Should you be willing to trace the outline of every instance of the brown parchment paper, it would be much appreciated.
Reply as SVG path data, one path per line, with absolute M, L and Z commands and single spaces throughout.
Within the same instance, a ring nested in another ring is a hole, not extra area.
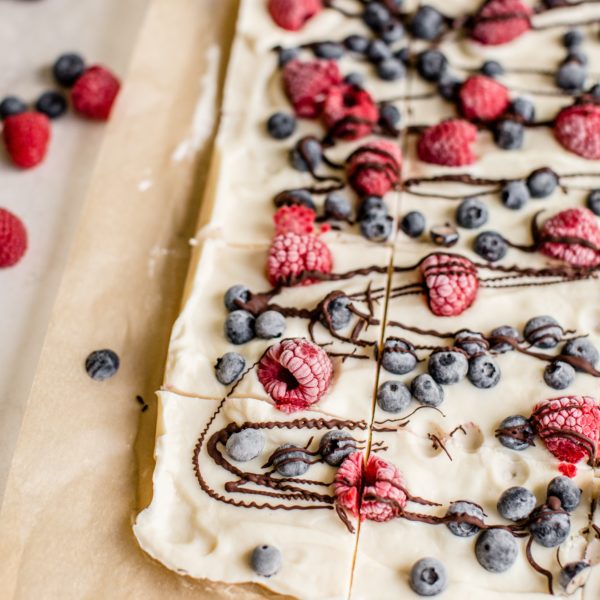
M 75 240 L 57 298 L 14 457 L 0 517 L 0 598 L 34 599 L 133 598 L 263 598 L 259 588 L 216 586 L 175 575 L 145 555 L 138 547 L 131 529 L 133 517 L 150 500 L 156 406 L 154 392 L 161 384 L 169 332 L 178 310 L 190 255 L 189 238 L 193 236 L 210 154 L 210 138 L 182 155 L 176 151 L 188 137 L 206 86 L 209 51 L 216 43 L 220 49 L 219 90 L 222 83 L 237 10 L 237 0 L 151 0 L 121 96 L 106 133 Z M 82 365 L 89 351 L 109 347 L 121 356 L 121 368 L 113 379 L 100 383 L 89 379 Z M 139 393 L 150 406 L 144 413 L 135 398 Z

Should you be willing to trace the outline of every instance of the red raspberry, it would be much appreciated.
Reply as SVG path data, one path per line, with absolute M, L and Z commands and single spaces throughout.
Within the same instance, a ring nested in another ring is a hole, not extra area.
M 77 80 L 71 91 L 71 99 L 75 110 L 82 115 L 91 119 L 106 120 L 109 118 L 112 107 L 120 89 L 120 81 L 109 70 L 102 66 L 97 65 L 88 68 Z
M 307 340 L 299 338 L 285 340 L 270 347 L 260 361 L 257 368 L 257 376 L 265 390 L 274 401 L 279 410 L 289 413 L 305 409 L 319 401 L 328 389 L 331 382 L 333 371 L 333 365 L 327 353 L 319 346 Z
M 322 4 L 321 0 L 269 0 L 268 9 L 272 18 L 277 25 L 282 28 L 291 31 L 295 31 L 299 30 L 304 26 L 306 22 L 322 10 Z
M 554 134 L 559 143 L 568 150 L 587 159 L 600 159 L 600 105 L 585 103 L 564 108 L 557 116 L 554 123 Z
M 461 110 L 464 117 L 473 120 L 489 121 L 498 118 L 507 108 L 510 101 L 507 88 L 498 82 L 491 78 L 483 75 L 475 75 L 470 77 L 462 84 L 459 94 Z
M 292 232 L 300 235 L 313 233 L 316 214 L 314 210 L 304 205 L 293 205 L 289 206 L 282 206 L 276 212 L 273 218 L 275 225 L 277 235 Z
M 360 516 L 360 521 L 369 520 L 380 522 L 389 521 L 400 514 L 407 501 L 402 474 L 395 466 L 374 455 L 370 455 L 365 465 L 362 453 L 356 452 L 346 458 L 337 471 L 334 483 L 334 490 L 337 504 L 355 517 Z
M 25 253 L 28 245 L 27 234 L 24 224 L 16 215 L 5 209 L 0 208 L 0 268 L 10 267 L 18 263 Z
M 365 196 L 371 195 L 382 196 L 398 184 L 399 180 L 402 157 L 400 149 L 396 144 L 389 141 L 381 140 L 364 145 L 353 152 L 347 159 L 347 174 L 349 183 L 358 194 Z
M 587 208 L 580 207 L 563 210 L 545 222 L 539 233 L 543 242 L 539 250 L 545 255 L 562 260 L 574 266 L 583 267 L 593 267 L 600 264 L 600 228 L 594 214 Z M 576 243 L 580 240 L 592 247 Z M 546 239 L 551 239 L 557 241 L 543 241 Z
M 50 122 L 47 116 L 38 112 L 26 112 L 7 117 L 4 123 L 3 134 L 4 141 L 7 151 L 15 165 L 24 169 L 35 167 L 44 160 L 47 150 L 51 135 Z
M 576 463 L 586 457 L 593 461 L 596 457 L 600 433 L 600 408 L 593 398 L 586 396 L 567 396 L 548 400 L 538 403 L 534 409 L 531 419 L 532 423 L 549 451 L 560 461 L 571 463 Z
M 330 89 L 340 84 L 342 79 L 337 63 L 332 60 L 316 60 L 305 62 L 295 59 L 286 64 L 283 70 L 283 77 L 284 89 L 298 116 L 308 118 L 313 118 L 319 115 L 324 101 Z
M 440 253 L 430 255 L 423 260 L 420 266 L 420 270 L 427 293 L 429 306 L 432 312 L 438 316 L 455 316 L 459 315 L 472 305 L 476 298 L 479 285 L 476 267 L 470 260 L 459 255 Z
M 560 463 L 558 467 L 559 472 L 563 475 L 570 478 L 574 478 L 577 474 L 577 469 L 574 464 L 566 463 Z
M 530 18 L 533 12 L 530 6 L 518 0 L 491 0 L 486 3 L 475 17 L 475 24 L 471 33 L 472 38 L 485 45 L 498 45 L 507 43 L 520 36 L 531 29 L 531 23 Z
M 326 244 L 314 235 L 308 234 L 301 235 L 293 232 L 276 235 L 270 247 L 267 264 L 267 273 L 269 281 L 272 285 L 287 285 L 291 279 L 301 276 L 305 271 L 315 271 L 323 273 L 330 273 L 332 269 L 332 257 L 329 249 Z M 308 285 L 315 282 L 311 279 L 305 279 L 301 285 Z
M 330 88 L 323 106 L 323 120 L 332 137 L 345 140 L 353 140 L 370 135 L 379 118 L 379 111 L 374 101 L 368 92 L 356 86 L 348 85 L 343 85 Z
M 450 119 L 429 127 L 425 130 L 418 141 L 417 152 L 420 159 L 427 163 L 449 166 L 461 166 L 473 163 L 476 159 L 469 145 L 477 139 L 477 128 L 467 121 L 459 119 Z

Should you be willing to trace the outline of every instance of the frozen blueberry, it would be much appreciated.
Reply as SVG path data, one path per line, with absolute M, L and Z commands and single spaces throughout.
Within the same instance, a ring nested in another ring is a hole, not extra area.
M 11 116 L 17 115 L 27 111 L 27 105 L 20 99 L 14 96 L 6 96 L 0 103 L 0 119 L 5 119 Z
M 595 84 L 590 88 L 589 92 L 590 94 L 595 100 L 600 101 L 600 84 Z
M 309 191 L 305 189 L 296 189 L 292 190 L 287 190 L 279 194 L 273 199 L 276 207 L 297 205 L 301 205 L 316 210 L 315 204 Z
M 382 4 L 374 2 L 369 2 L 366 6 L 362 16 L 363 20 L 367 26 L 375 30 L 377 30 L 383 26 L 391 17 L 389 10 Z
M 584 36 L 581 30 L 573 29 L 566 32 L 563 36 L 562 40 L 565 47 L 569 49 L 579 46 L 583 43 Z
M 407 66 L 409 65 L 411 57 L 411 55 L 409 47 L 404 47 L 394 52 L 394 56 L 400 60 Z
M 569 364 L 560 360 L 554 360 L 545 367 L 543 377 L 546 384 L 550 387 L 557 390 L 563 390 L 570 386 L 575 378 L 575 369 Z
M 494 141 L 499 148 L 506 150 L 513 150 L 521 148 L 523 144 L 524 134 L 524 126 L 520 123 L 511 119 L 502 119 L 495 124 L 493 131 Z
M 562 508 L 567 511 L 570 512 L 577 508 L 581 501 L 582 490 L 569 478 L 565 476 L 557 476 L 550 481 L 547 488 L 547 498 L 554 496 L 560 500 Z
M 595 215 L 600 216 L 600 189 L 593 189 L 588 195 L 586 201 L 587 206 Z
M 450 504 L 445 516 L 456 515 L 465 515 L 476 518 L 483 521 L 485 516 L 481 507 L 468 501 L 458 501 Z M 448 529 L 456 536 L 461 537 L 471 537 L 477 534 L 481 530 L 477 525 L 456 519 L 456 521 L 450 521 L 446 524 Z
M 299 48 L 295 47 L 290 47 L 288 48 L 280 48 L 278 54 L 278 64 L 280 68 L 284 67 L 288 62 L 297 58 L 300 52 Z
M 233 352 L 228 352 L 218 359 L 215 368 L 216 379 L 222 384 L 228 386 L 238 379 L 244 370 L 246 365 L 246 361 L 239 353 Z
M 533 346 L 546 349 L 556 347 L 563 335 L 563 331 L 559 324 L 553 317 L 546 315 L 531 318 L 525 325 L 524 330 L 524 336 L 527 342 Z
M 432 353 L 428 361 L 428 369 L 429 373 L 438 384 L 445 385 L 449 385 L 457 383 L 466 376 L 469 368 L 468 360 L 463 353 L 456 351 L 440 351 Z
M 523 487 L 516 486 L 507 489 L 502 494 L 497 504 L 497 508 L 500 515 L 506 519 L 515 522 L 527 518 L 535 508 L 536 504 L 536 497 L 531 491 Z
M 445 24 L 445 18 L 440 12 L 430 5 L 423 5 L 418 9 L 413 18 L 411 24 L 411 31 L 416 38 L 427 40 L 433 40 L 441 34 Z
M 490 262 L 494 262 L 500 260 L 505 257 L 509 246 L 501 235 L 492 231 L 486 231 L 477 235 L 474 241 L 474 251 L 481 257 Z
M 392 44 L 396 42 L 401 39 L 404 35 L 405 31 L 403 26 L 398 20 L 394 19 L 390 19 L 385 23 L 377 30 L 378 34 L 383 41 L 388 44 Z
M 252 460 L 258 456 L 263 452 L 265 445 L 265 439 L 263 433 L 259 430 L 251 428 L 247 428 L 231 435 L 226 442 L 226 450 L 228 455 L 237 462 L 246 462 Z
M 382 61 L 377 64 L 377 73 L 380 79 L 387 81 L 395 81 L 403 78 L 406 73 L 406 69 L 403 63 L 399 60 L 395 58 L 389 58 Z
M 388 211 L 387 207 L 382 197 L 378 196 L 366 196 L 362 201 L 360 205 L 359 210 L 358 218 L 361 219 L 368 215 L 369 213 L 379 211 L 383 211 L 387 213 Z
M 401 114 L 398 108 L 392 104 L 386 103 L 380 106 L 379 117 L 379 123 L 385 130 L 392 131 L 397 130 L 401 120 Z
M 469 360 L 468 379 L 474 386 L 480 389 L 488 389 L 496 386 L 501 378 L 501 370 L 493 357 L 486 355 L 480 355 L 474 357 Z
M 423 405 L 435 407 L 439 406 L 444 401 L 444 392 L 442 387 L 428 374 L 420 374 L 411 382 L 411 393 L 417 402 Z
M 319 58 L 332 60 L 336 60 L 342 57 L 344 53 L 344 48 L 341 44 L 334 42 L 328 41 L 316 43 L 313 49 L 315 55 Z
M 367 51 L 370 41 L 367 37 L 360 35 L 356 34 L 352 34 L 345 38 L 343 43 L 345 47 L 349 50 L 353 52 L 360 53 L 364 53 Z
M 416 67 L 419 75 L 428 81 L 435 82 L 439 81 L 442 76 L 447 70 L 448 62 L 444 54 L 438 50 L 425 50 L 417 55 Z
M 502 65 L 498 62 L 494 60 L 489 60 L 484 62 L 481 68 L 481 72 L 485 75 L 492 78 L 504 74 L 505 71 Z
M 584 88 L 587 75 L 587 68 L 578 60 L 571 58 L 563 63 L 556 72 L 555 77 L 555 82 L 558 87 L 566 91 L 573 92 L 579 91 Z
M 532 172 L 527 179 L 527 184 L 531 197 L 536 198 L 544 198 L 550 196 L 555 190 L 558 185 L 558 177 L 550 168 L 541 168 Z
M 448 223 L 431 227 L 430 234 L 431 239 L 434 244 L 445 247 L 450 247 L 456 244 L 459 238 L 458 230 Z
M 57 83 L 66 87 L 71 87 L 83 73 L 85 69 L 85 63 L 82 57 L 75 53 L 67 53 L 58 57 L 53 66 L 52 70 L 54 78 Z
M 303 450 L 291 444 L 287 443 L 278 447 L 274 456 L 272 463 L 277 472 L 284 477 L 297 477 L 306 473 L 310 465 L 311 457 Z
M 325 197 L 324 207 L 326 216 L 330 217 L 337 220 L 342 220 L 342 221 L 350 219 L 352 214 L 352 207 L 350 201 L 344 194 L 337 192 L 332 192 Z
M 93 379 L 97 381 L 104 381 L 114 376 L 118 370 L 120 365 L 120 360 L 118 355 L 113 351 L 109 349 L 102 349 L 93 352 L 88 355 L 85 361 L 85 368 L 88 375 Z
M 267 545 L 262 545 L 256 547 L 253 551 L 251 557 L 251 567 L 257 574 L 263 577 L 271 577 L 277 573 L 281 568 L 282 564 L 282 555 L 279 549 L 273 546 Z
M 345 459 L 351 454 L 355 452 L 357 448 L 357 442 L 348 432 L 341 430 L 331 430 L 324 434 L 320 441 L 319 448 L 319 453 L 326 463 L 335 467 L 340 466 Z
M 329 323 L 332 329 L 336 331 L 343 329 L 348 326 L 352 318 L 352 313 L 349 307 L 351 303 L 350 299 L 346 296 L 339 296 L 330 300 L 327 304 L 327 308 L 326 308 L 329 319 Z
M 285 139 L 292 135 L 296 128 L 296 120 L 294 116 L 290 114 L 281 112 L 276 112 L 267 120 L 267 131 L 272 138 L 280 140 Z
M 500 424 L 496 434 L 498 439 L 503 446 L 512 450 L 521 451 L 530 447 L 534 434 L 533 429 L 528 419 L 520 415 L 513 415 L 504 419 Z
M 344 78 L 344 80 L 347 84 L 358 87 L 363 87 L 365 79 L 361 73 L 356 72 L 352 72 L 347 74 Z
M 456 211 L 456 219 L 459 226 L 464 228 L 473 229 L 480 227 L 486 223 L 489 217 L 489 212 L 483 201 L 477 197 L 467 197 L 459 205 Z
M 426 227 L 426 220 L 424 214 L 418 211 L 409 211 L 402 219 L 400 223 L 400 229 L 408 236 L 412 238 L 416 238 L 422 235 Z
M 447 572 L 445 566 L 438 559 L 427 557 L 421 559 L 414 564 L 411 570 L 409 583 L 412 590 L 418 595 L 428 597 L 438 595 L 446 589 L 448 580 Z
M 415 368 L 418 361 L 414 351 L 413 347 L 403 340 L 391 337 L 385 340 L 382 353 L 381 362 L 382 367 L 387 371 L 393 374 L 400 375 L 406 374 L 410 372 Z
M 359 223 L 361 234 L 368 240 L 376 242 L 385 242 L 390 236 L 392 231 L 393 219 L 387 212 L 388 211 L 371 211 L 361 219 Z
M 600 357 L 597 349 L 589 339 L 584 337 L 581 337 L 573 339 L 566 342 L 561 351 L 561 354 L 572 357 L 581 358 L 588 362 L 590 364 L 595 367 Z
M 390 50 L 388 46 L 382 40 L 376 39 L 371 41 L 367 50 L 367 56 L 370 61 L 377 63 L 389 59 L 392 55 Z
M 569 563 L 563 566 L 559 574 L 558 580 L 561 587 L 566 594 L 570 595 L 580 588 L 584 586 L 588 579 L 590 574 L 590 563 L 585 560 L 578 561 Z
M 55 91 L 46 91 L 37 100 L 35 104 L 35 109 L 39 112 L 46 115 L 49 119 L 55 119 L 65 114 L 67 107 L 67 100 L 63 93 Z
M 285 331 L 286 325 L 285 317 L 280 312 L 272 310 L 267 310 L 258 316 L 255 321 L 255 330 L 256 336 L 262 339 L 271 339 L 281 337 Z
M 529 123 L 535 120 L 535 106 L 531 99 L 524 97 L 516 97 L 511 103 L 510 107 L 510 111 L 517 116 L 519 116 L 525 123 Z
M 454 340 L 454 346 L 462 350 L 470 356 L 473 356 L 487 351 L 488 345 L 485 339 L 481 333 L 466 330 L 462 330 L 456 333 Z
M 583 66 L 587 66 L 589 60 L 587 55 L 579 49 L 575 48 L 570 51 L 568 55 L 566 60 L 569 62 L 574 61 L 578 63 Z
M 233 310 L 227 317 L 224 328 L 225 334 L 228 340 L 233 344 L 240 345 L 245 343 L 253 339 L 255 335 L 255 320 L 253 315 L 244 310 Z
M 504 353 L 514 349 L 513 345 L 508 341 L 503 340 L 502 338 L 508 338 L 518 343 L 520 336 L 518 331 L 513 326 L 500 326 L 493 330 L 490 335 L 490 349 L 495 352 L 500 353 Z
M 475 548 L 476 557 L 481 566 L 488 571 L 495 573 L 502 573 L 509 569 L 515 562 L 518 554 L 518 545 L 516 540 L 511 533 L 503 529 L 489 529 L 482 532 L 479 536 L 476 543 Z
M 504 206 L 512 210 L 518 210 L 524 207 L 530 197 L 529 189 L 524 180 L 514 180 L 508 182 L 502 186 L 501 193 L 501 200 Z
M 238 300 L 243 303 L 247 302 L 250 297 L 250 291 L 245 285 L 238 284 L 229 288 L 226 292 L 224 298 L 224 303 L 226 307 L 229 311 L 233 311 L 239 309 L 239 307 L 236 302 Z
M 534 510 L 530 517 L 531 521 L 529 529 L 535 541 L 544 547 L 551 548 L 558 546 L 566 540 L 570 532 L 570 519 L 568 513 L 564 512 L 556 512 L 546 505 L 542 505 Z
M 300 139 L 295 146 L 290 152 L 290 160 L 294 169 L 303 172 L 314 171 L 322 163 L 322 147 L 320 142 L 316 138 L 308 136 Z
M 454 102 L 458 99 L 462 82 L 452 74 L 444 73 L 440 79 L 437 86 L 437 90 L 442 98 L 449 102 Z
M 379 386 L 377 393 L 377 403 L 381 410 L 391 413 L 398 413 L 404 411 L 410 403 L 411 399 L 411 395 L 409 390 L 405 384 L 399 381 L 387 381 Z

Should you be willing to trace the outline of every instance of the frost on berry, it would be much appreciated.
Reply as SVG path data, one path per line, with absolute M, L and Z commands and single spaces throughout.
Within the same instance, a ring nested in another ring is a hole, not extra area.
M 346 169 L 349 183 L 358 194 L 364 196 L 372 195 L 377 196 L 382 196 L 398 185 L 402 160 L 401 151 L 397 144 L 389 141 L 382 140 L 361 146 L 348 157 Z
M 322 10 L 322 4 L 321 0 L 269 0 L 268 7 L 269 12 L 274 22 L 281 28 L 291 31 L 298 31 L 304 26 L 306 22 Z
M 592 160 L 600 159 L 600 105 L 588 103 L 582 103 L 562 109 L 554 121 L 554 134 L 561 145 L 568 150 L 584 158 Z
M 488 0 L 474 18 L 474 26 L 471 33 L 472 38 L 485 45 L 500 45 L 512 41 L 531 29 L 530 17 L 533 11 L 529 5 L 523 3 L 519 0 Z
M 314 229 L 314 224 L 316 217 L 315 211 L 308 207 L 303 205 L 293 205 L 289 206 L 281 206 L 276 212 L 273 218 L 277 235 L 286 233 L 307 234 L 313 233 Z
M 463 166 L 475 162 L 475 155 L 471 149 L 471 144 L 475 142 L 477 137 L 477 128 L 472 124 L 462 119 L 450 119 L 429 127 L 422 133 L 417 145 L 417 152 L 420 159 L 426 163 L 448 166 Z
M 343 85 L 333 87 L 329 90 L 323 106 L 323 120 L 332 137 L 347 140 L 354 140 L 369 135 L 377 123 L 379 116 L 379 111 L 372 97 L 367 91 L 353 85 Z
M 498 118 L 504 113 L 508 106 L 510 101 L 507 88 L 500 83 L 489 77 L 482 75 L 475 75 L 468 78 L 461 87 L 459 95 L 462 113 L 467 119 L 473 120 L 490 121 Z

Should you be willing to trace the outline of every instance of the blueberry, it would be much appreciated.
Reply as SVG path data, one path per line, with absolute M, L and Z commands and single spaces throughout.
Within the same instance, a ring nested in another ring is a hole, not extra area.
M 459 205 L 456 212 L 456 219 L 459 226 L 468 229 L 474 229 L 480 227 L 486 223 L 489 217 L 489 212 L 483 201 L 477 197 L 467 197 Z
M 390 58 L 382 61 L 377 64 L 377 73 L 380 79 L 387 81 L 395 81 L 401 79 L 405 76 L 406 72 L 405 65 L 399 60 L 394 58 Z
M 525 325 L 524 330 L 524 336 L 527 342 L 533 346 L 546 349 L 556 347 L 563 335 L 563 331 L 559 324 L 553 317 L 546 315 L 531 318 Z
M 386 211 L 370 211 L 359 223 L 361 234 L 368 240 L 376 242 L 385 242 L 390 236 L 392 231 L 393 219 Z
M 462 84 L 461 81 L 451 74 L 443 74 L 438 83 L 437 90 L 441 97 L 448 102 L 454 102 L 458 99 L 460 90 Z
M 334 331 L 337 331 L 345 328 L 350 324 L 352 317 L 352 313 L 349 307 L 351 303 L 350 299 L 346 296 L 339 296 L 330 300 L 327 304 L 327 308 L 326 308 L 329 319 L 329 324 Z
M 454 346 L 464 351 L 469 357 L 483 353 L 487 351 L 488 345 L 485 339 L 481 333 L 466 330 L 462 330 L 456 333 L 454 340 Z
M 385 103 L 380 107 L 379 116 L 379 123 L 384 129 L 393 131 L 397 129 L 400 123 L 401 119 L 401 114 L 398 108 L 392 104 Z
M 311 457 L 302 449 L 297 447 L 292 444 L 287 443 L 278 447 L 277 451 L 272 459 L 272 463 L 277 472 L 284 477 L 297 477 L 306 473 L 310 465 Z
M 342 57 L 344 53 L 344 48 L 341 44 L 334 42 L 327 41 L 315 44 L 313 51 L 316 56 L 323 59 L 336 60 Z
M 573 61 L 580 64 L 582 66 L 587 66 L 589 60 L 586 54 L 580 50 L 575 48 L 569 52 L 567 58 L 567 62 L 571 62 Z
M 501 200 L 504 206 L 512 210 L 518 210 L 524 207 L 530 197 L 529 190 L 524 180 L 514 180 L 508 182 L 502 186 L 501 193 Z
M 506 519 L 515 522 L 527 518 L 535 508 L 536 504 L 536 496 L 530 491 L 524 487 L 516 486 L 507 489 L 502 494 L 497 504 L 497 508 L 500 515 Z
M 392 44 L 396 42 L 401 39 L 404 35 L 405 31 L 403 26 L 398 20 L 394 19 L 390 19 L 380 27 L 377 30 L 377 32 L 383 41 L 388 44 Z
M 35 109 L 39 112 L 46 115 L 49 119 L 55 119 L 65 114 L 67 107 L 67 99 L 62 93 L 55 91 L 46 91 L 36 100 Z
M 263 433 L 259 430 L 251 428 L 247 428 L 231 435 L 226 442 L 226 450 L 229 456 L 237 462 L 246 462 L 252 460 L 258 456 L 263 452 L 265 445 L 265 439 Z
M 524 134 L 524 125 L 512 119 L 502 119 L 495 124 L 493 131 L 494 140 L 497 146 L 504 150 L 513 150 L 521 148 L 523 144 Z
M 600 84 L 595 84 L 590 88 L 589 92 L 590 94 L 596 101 L 600 101 Z
M 466 376 L 469 368 L 468 361 L 463 353 L 456 351 L 439 351 L 431 354 L 428 361 L 428 370 L 433 379 L 439 384 L 444 385 L 456 384 Z
M 120 360 L 118 355 L 113 351 L 109 349 L 102 349 L 93 352 L 88 355 L 85 361 L 85 368 L 88 375 L 93 379 L 97 381 L 103 381 L 114 376 L 118 370 L 120 365 Z
M 357 442 L 348 432 L 340 430 L 331 430 L 324 434 L 320 441 L 319 448 L 319 453 L 328 465 L 336 467 L 341 465 L 346 458 L 357 450 Z
M 357 87 L 363 87 L 365 79 L 361 73 L 355 72 L 351 72 L 344 77 L 344 81 L 349 85 Z
M 544 547 L 551 548 L 558 546 L 566 540 L 570 532 L 570 519 L 568 513 L 564 512 L 556 512 L 546 505 L 542 505 L 534 510 L 530 517 L 531 521 L 529 529 L 535 541 Z
M 300 52 L 299 48 L 295 47 L 291 47 L 287 48 L 280 48 L 278 54 L 278 64 L 280 68 L 284 67 L 287 63 L 297 58 L 298 58 Z
M 301 205 L 316 210 L 315 204 L 309 191 L 305 189 L 286 190 L 275 197 L 274 202 L 276 207 L 297 205 Z
M 557 390 L 563 390 L 571 385 L 575 378 L 575 369 L 569 364 L 560 360 L 554 360 L 545 367 L 543 377 L 546 384 L 550 387 Z
M 494 60 L 489 60 L 484 62 L 481 68 L 481 73 L 489 77 L 496 77 L 500 75 L 504 74 L 505 71 L 502 65 L 498 62 Z
M 236 302 L 238 300 L 243 303 L 247 302 L 250 297 L 250 291 L 245 285 L 238 284 L 229 288 L 226 292 L 224 298 L 224 304 L 229 311 L 239 310 L 239 307 Z
M 377 393 L 377 403 L 380 409 L 386 412 L 393 413 L 398 413 L 404 411 L 410 403 L 411 399 L 411 393 L 405 384 L 399 381 L 387 381 L 379 386 Z
M 246 365 L 245 359 L 239 354 L 235 352 L 228 352 L 218 359 L 215 368 L 216 379 L 223 385 L 228 386 L 238 379 L 244 370 Z
M 566 48 L 571 49 L 582 44 L 584 38 L 583 34 L 581 30 L 572 29 L 564 33 L 563 38 L 562 37 L 563 44 Z
M 432 82 L 437 82 L 447 70 L 448 62 L 444 54 L 438 50 L 425 50 L 417 55 L 416 67 L 420 76 L 426 80 Z
M 294 132 L 296 128 L 296 120 L 294 116 L 290 114 L 281 112 L 277 112 L 270 116 L 267 122 L 267 131 L 272 138 L 280 140 L 290 137 Z
M 411 55 L 410 50 L 408 47 L 404 47 L 394 52 L 394 56 L 401 61 L 407 66 L 409 65 Z
M 427 40 L 433 40 L 441 34 L 445 24 L 445 18 L 440 12 L 430 5 L 423 5 L 418 9 L 413 18 L 411 24 L 411 28 L 413 35 L 417 38 Z
M 422 235 L 426 227 L 426 223 L 425 216 L 420 211 L 409 211 L 402 219 L 400 223 L 400 229 L 408 236 L 412 238 L 416 238 Z
M 507 448 L 517 451 L 526 450 L 531 444 L 534 434 L 533 429 L 528 419 L 520 415 L 514 415 L 506 418 L 501 422 L 497 431 L 497 436 L 500 443 Z
M 491 356 L 485 355 L 479 355 L 469 359 L 468 377 L 469 381 L 476 387 L 480 389 L 488 389 L 496 386 L 501 378 L 501 371 L 495 360 Z
M 412 371 L 416 366 L 418 361 L 413 348 L 410 344 L 398 338 L 390 337 L 385 340 L 381 360 L 381 366 L 387 371 L 393 374 L 400 375 L 406 374 Z
M 387 59 L 391 58 L 391 52 L 388 46 L 381 40 L 375 39 L 370 42 L 367 52 L 367 56 L 370 61 L 377 63 Z
M 85 69 L 85 63 L 82 57 L 75 53 L 67 53 L 58 57 L 53 66 L 52 70 L 54 78 L 57 83 L 66 87 L 71 87 L 83 73 Z
M 574 92 L 582 90 L 585 84 L 587 76 L 587 69 L 578 60 L 570 59 L 565 62 L 560 66 L 555 75 L 555 82 L 558 87 L 565 91 Z
M 258 316 L 255 321 L 255 330 L 256 336 L 262 339 L 271 339 L 281 337 L 285 331 L 286 325 L 285 317 L 280 312 L 272 310 L 267 310 Z
M 352 214 L 352 207 L 348 198 L 340 192 L 332 192 L 325 197 L 324 208 L 326 216 L 334 219 L 343 221 L 351 218 Z
M 597 349 L 589 339 L 584 337 L 581 337 L 573 339 L 566 342 L 561 351 L 561 354 L 572 357 L 581 358 L 588 362 L 591 366 L 595 367 L 600 357 Z
M 585 560 L 579 560 L 581 561 L 572 562 L 565 565 L 561 568 L 558 579 L 560 585 L 567 595 L 570 595 L 580 588 L 584 586 L 588 579 L 590 574 L 590 563 Z
M 225 322 L 225 335 L 231 343 L 238 345 L 243 344 L 253 339 L 255 335 L 255 320 L 252 314 L 244 310 L 233 310 L 228 316 Z
M 569 478 L 565 476 L 557 476 L 550 481 L 547 488 L 547 498 L 554 496 L 560 500 L 562 508 L 567 511 L 570 512 L 577 508 L 581 501 L 582 490 Z
M 368 38 L 361 35 L 354 34 L 345 38 L 343 42 L 345 47 L 349 50 L 353 52 L 360 53 L 365 53 L 367 50 L 370 42 Z
M 445 516 L 456 515 L 467 515 L 470 517 L 474 517 L 482 521 L 485 516 L 481 507 L 468 501 L 458 501 L 450 504 Z M 453 535 L 460 537 L 471 537 L 477 534 L 480 530 L 479 526 L 463 521 L 457 520 L 455 521 L 449 521 L 446 525 Z
M 445 225 L 439 225 L 431 227 L 430 232 L 430 237 L 434 244 L 445 247 L 450 247 L 456 244 L 459 239 L 458 231 L 448 223 L 443 224 Z
M 588 195 L 586 201 L 587 206 L 595 215 L 600 216 L 600 189 L 593 189 Z
M 429 597 L 439 594 L 445 590 L 447 586 L 448 580 L 447 572 L 445 566 L 438 559 L 427 557 L 421 559 L 415 563 L 411 569 L 410 578 L 410 587 L 417 595 Z
M 379 211 L 383 211 L 387 213 L 387 207 L 382 197 L 376 196 L 366 196 L 362 201 L 359 208 L 359 212 L 358 216 L 360 220 L 369 214 L 369 213 Z
M 511 343 L 500 338 L 508 338 L 518 343 L 520 336 L 518 331 L 513 326 L 500 326 L 493 330 L 490 335 L 490 349 L 495 352 L 500 353 L 505 353 L 514 349 Z
M 488 571 L 495 573 L 502 573 L 509 569 L 515 562 L 518 554 L 518 544 L 512 534 L 505 530 L 501 529 L 489 529 L 482 532 L 479 536 L 476 543 L 475 548 L 476 557 L 481 566 Z
M 558 185 L 558 177 L 550 168 L 541 168 L 532 172 L 527 179 L 527 184 L 531 197 L 536 198 L 544 198 L 552 194 Z
M 524 97 L 517 97 L 511 102 L 510 111 L 517 116 L 519 116 L 525 123 L 529 123 L 535 120 L 535 106 L 533 102 L 528 98 Z
M 444 401 L 444 392 L 442 387 L 428 374 L 420 374 L 411 382 L 411 393 L 415 400 L 421 404 L 427 406 L 437 407 Z
M 320 142 L 316 138 L 308 136 L 300 139 L 290 153 L 290 160 L 294 169 L 303 172 L 314 171 L 322 163 L 322 147 Z
M 474 251 L 481 257 L 490 262 L 494 262 L 500 260 L 505 257 L 509 246 L 501 235 L 492 231 L 486 231 L 477 235 L 474 241 Z
M 26 104 L 20 99 L 14 96 L 6 96 L 0 103 L 0 119 L 5 119 L 12 116 L 26 112 L 28 108 Z
M 251 556 L 251 565 L 253 570 L 259 575 L 263 577 L 270 577 L 276 574 L 281 569 L 282 563 L 282 556 L 280 550 L 274 546 L 266 545 L 261 545 L 254 549 Z
M 362 16 L 363 20 L 367 26 L 375 30 L 377 30 L 383 26 L 391 17 L 389 10 L 382 4 L 374 2 L 369 2 L 366 6 Z

